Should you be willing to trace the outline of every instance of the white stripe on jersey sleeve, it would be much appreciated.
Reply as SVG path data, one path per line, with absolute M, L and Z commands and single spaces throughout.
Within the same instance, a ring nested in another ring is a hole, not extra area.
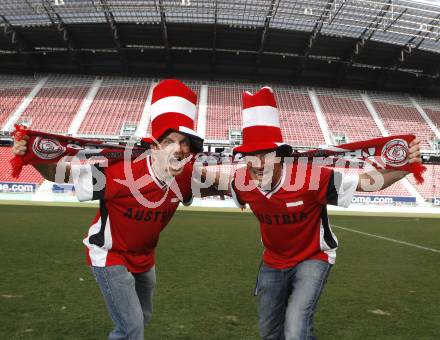
M 79 201 L 87 201 L 93 199 L 93 187 L 92 166 L 89 164 L 72 164 L 71 169 L 75 191 L 77 197 Z
M 334 174 L 334 183 L 338 196 L 337 201 L 337 205 L 343 207 L 347 207 L 351 204 L 352 198 L 356 190 L 359 180 L 359 174 L 345 174 L 335 171 Z

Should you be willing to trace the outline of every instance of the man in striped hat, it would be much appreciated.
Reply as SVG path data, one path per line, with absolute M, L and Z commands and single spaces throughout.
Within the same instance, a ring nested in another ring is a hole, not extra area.
M 243 93 L 243 144 L 235 148 L 233 152 L 245 155 L 247 166 L 237 170 L 231 183 L 231 193 L 237 205 L 243 209 L 247 203 L 260 223 L 260 228 L 264 249 L 262 263 L 259 270 L 256 291 L 258 298 L 259 330 L 262 338 L 268 340 L 285 340 L 314 339 L 313 318 L 318 301 L 336 256 L 337 239 L 331 229 L 327 214 L 327 204 L 348 207 L 355 191 L 373 191 L 361 184 L 374 182 L 373 173 L 347 175 L 326 167 L 315 166 L 307 161 L 303 162 L 295 161 L 288 156 L 292 153 L 292 148 L 283 142 L 275 97 L 271 89 L 265 86 L 254 95 L 248 92 Z M 407 175 L 407 171 L 385 170 L 380 173 L 383 180 L 381 185 L 373 190 L 381 190 Z M 414 140 L 409 145 L 409 163 L 421 163 L 418 141 Z
M 191 185 L 192 169 L 191 155 L 202 151 L 203 139 L 193 130 L 196 112 L 197 96 L 192 90 L 178 80 L 164 80 L 154 88 L 151 107 L 151 119 L 152 135 L 142 141 L 151 144 L 151 149 L 142 160 L 131 160 L 130 154 L 126 159 L 104 167 L 98 164 L 73 164 L 66 167 L 65 173 L 56 175 L 56 164 L 35 164 L 35 168 L 49 181 L 56 181 L 56 178 L 64 178 L 66 183 L 72 177 L 78 199 L 82 201 L 99 199 L 100 208 L 83 242 L 86 247 L 88 263 L 102 292 L 111 318 L 114 324 L 114 329 L 109 335 L 109 339 L 144 340 L 144 327 L 150 320 L 152 313 L 152 302 L 156 279 L 155 268 L 155 251 L 160 233 L 170 221 L 180 202 L 186 205 L 191 203 L 192 197 Z M 24 155 L 27 151 L 27 138 L 15 142 L 13 150 L 14 155 Z

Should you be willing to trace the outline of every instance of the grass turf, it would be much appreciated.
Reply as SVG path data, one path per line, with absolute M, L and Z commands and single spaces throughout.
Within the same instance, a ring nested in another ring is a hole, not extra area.
M 251 214 L 239 213 L 179 211 L 162 235 L 157 254 L 158 281 L 153 318 L 146 332 L 146 339 L 237 340 L 258 338 L 255 299 L 252 294 L 262 249 L 256 220 Z M 81 241 L 95 212 L 92 208 L 17 206 L 0 205 L 0 251 L 2 263 L 0 271 L 0 339 L 104 339 L 111 327 L 99 290 L 84 262 L 84 251 Z M 333 269 L 321 300 L 315 320 L 318 337 L 323 339 L 440 339 L 440 293 L 438 281 L 440 253 L 433 252 L 353 233 L 334 227 L 340 243 L 337 264 Z M 433 219 L 334 216 L 332 224 L 428 247 L 440 249 L 439 222 Z

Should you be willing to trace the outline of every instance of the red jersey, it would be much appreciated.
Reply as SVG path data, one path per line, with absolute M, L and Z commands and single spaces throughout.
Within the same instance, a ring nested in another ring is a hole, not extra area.
M 100 208 L 90 228 L 87 237 L 82 241 L 86 246 L 88 264 L 101 267 L 105 266 L 120 265 L 126 266 L 129 271 L 135 273 L 148 271 L 155 263 L 154 251 L 159 239 L 159 234 L 169 222 L 181 201 L 185 204 L 190 204 L 192 198 L 191 187 L 192 163 L 188 163 L 181 174 L 175 178 L 169 186 L 159 180 L 152 168 L 150 155 L 145 161 L 129 162 L 122 161 L 104 168 L 94 165 L 71 166 L 77 198 L 82 201 L 99 199 Z M 144 177 L 145 181 L 133 193 L 124 181 L 128 180 L 124 166 L 127 166 L 135 181 Z M 181 194 L 179 198 L 176 192 Z
M 232 196 L 239 207 L 243 207 L 247 203 L 259 221 L 263 244 L 265 248 L 263 255 L 263 260 L 268 266 L 279 269 L 293 267 L 298 263 L 307 259 L 318 259 L 334 264 L 336 256 L 337 239 L 331 229 L 328 218 L 326 205 L 329 204 L 347 207 L 350 203 L 358 182 L 358 175 L 346 175 L 324 167 L 310 166 L 302 167 L 307 170 L 299 174 L 300 167 L 296 163 L 283 165 L 281 179 L 278 185 L 271 191 L 264 191 L 255 187 L 249 190 L 243 187 L 250 184 L 250 175 L 246 167 L 238 169 L 231 184 Z

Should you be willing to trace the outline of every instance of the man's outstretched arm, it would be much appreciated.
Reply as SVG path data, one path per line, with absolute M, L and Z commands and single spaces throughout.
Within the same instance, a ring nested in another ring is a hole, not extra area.
M 233 172 L 221 172 L 220 167 L 214 166 L 196 166 L 193 170 L 193 177 L 192 184 L 193 192 L 196 188 L 195 196 L 198 197 L 219 196 L 223 198 L 225 195 L 229 195 L 229 186 L 233 176 Z
M 369 192 L 376 191 L 385 189 L 406 176 L 410 172 L 398 170 L 390 170 L 381 169 L 361 174 L 359 177 L 359 181 L 356 191 Z M 422 163 L 422 160 L 420 156 L 420 142 L 417 138 L 410 142 L 409 148 L 408 164 L 418 163 Z M 378 187 L 374 184 L 379 182 L 377 177 L 378 173 L 382 176 L 383 180 L 383 184 Z

